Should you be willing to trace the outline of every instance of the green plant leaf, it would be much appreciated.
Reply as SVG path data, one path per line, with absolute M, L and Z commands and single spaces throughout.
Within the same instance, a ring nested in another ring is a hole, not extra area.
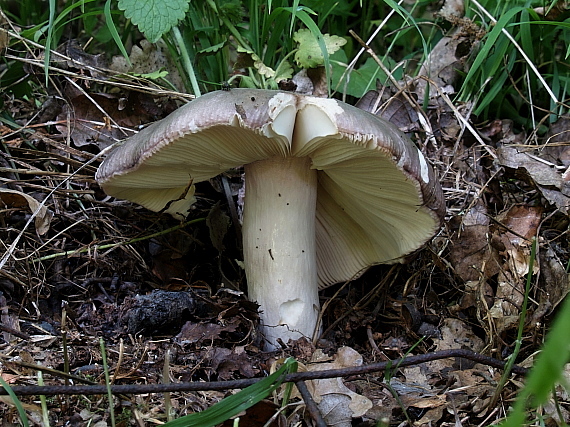
M 476 74 L 481 71 L 483 67 L 491 67 L 496 71 L 502 64 L 502 59 L 499 55 L 495 63 L 489 64 L 488 61 L 492 51 L 494 50 L 498 38 L 502 35 L 502 31 L 512 18 L 525 9 L 521 7 L 517 7 L 509 10 L 502 15 L 493 28 L 487 35 L 482 48 L 477 55 L 465 79 L 463 84 L 461 100 L 471 99 L 473 93 L 466 88 L 479 87 L 479 82 L 472 82 Z M 503 46 L 505 50 L 508 46 L 508 39 Z M 485 78 L 480 79 L 485 81 Z
M 280 63 L 275 72 L 274 81 L 278 82 L 285 79 L 289 79 L 293 77 L 293 73 L 294 71 L 291 65 L 288 61 L 285 60 Z
M 227 43 L 227 39 L 217 44 L 209 46 L 198 51 L 199 54 L 213 54 L 217 52 L 225 47 Z
M 238 45 L 237 50 L 238 53 L 248 55 L 253 63 L 254 68 L 257 69 L 259 74 L 267 78 L 273 78 L 275 75 L 275 70 L 268 66 L 264 64 L 260 57 L 256 53 L 249 49 Z
M 21 403 L 16 395 L 7 382 L 0 376 L 0 384 L 12 399 L 13 403 L 17 410 L 21 422 L 24 427 L 28 427 L 29 425 L 28 419 L 25 411 Z
M 119 0 L 119 8 L 125 12 L 125 16 L 133 22 L 151 43 L 159 40 L 161 36 L 167 32 L 181 20 L 184 18 L 189 6 L 189 0 Z
M 53 34 L 55 17 L 56 7 L 56 0 L 49 0 L 49 22 L 47 35 L 45 47 L 44 62 L 45 83 L 46 87 L 49 85 L 49 69 L 51 49 L 52 44 L 53 40 Z
M 505 422 L 500 427 L 518 427 L 525 424 L 526 412 L 526 406 L 529 402 L 534 408 L 546 402 L 556 383 L 561 382 L 567 389 L 569 384 L 564 384 L 564 365 L 570 361 L 570 297 L 567 296 L 547 336 L 542 352 L 538 355 L 536 362 L 529 375 L 524 389 L 519 395 L 515 404 L 514 409 Z
M 314 68 L 323 65 L 325 61 L 325 59 L 317 38 L 309 29 L 301 29 L 294 33 L 293 39 L 298 45 L 298 49 L 295 55 L 295 60 L 300 67 L 305 68 Z M 332 54 L 340 49 L 346 43 L 346 39 L 334 35 L 324 34 L 323 38 L 328 54 Z
M 297 372 L 297 361 L 292 358 L 287 358 L 284 362 L 283 366 L 271 375 L 256 383 L 231 396 L 227 397 L 218 403 L 201 412 L 181 417 L 176 420 L 170 421 L 163 425 L 166 427 L 211 427 L 221 423 L 247 409 L 254 405 L 268 396 L 281 385 L 286 374 Z
M 332 85 L 333 89 L 342 93 L 359 98 L 363 96 L 368 90 L 376 88 L 376 81 L 379 80 L 380 84 L 385 85 L 387 77 L 378 65 L 373 58 L 368 58 L 363 65 L 358 68 L 351 71 L 350 74 L 345 74 L 348 66 L 346 54 L 342 50 L 331 56 L 332 72 Z M 392 68 L 394 64 L 388 57 L 384 62 L 387 68 Z M 393 76 L 398 79 L 400 75 Z

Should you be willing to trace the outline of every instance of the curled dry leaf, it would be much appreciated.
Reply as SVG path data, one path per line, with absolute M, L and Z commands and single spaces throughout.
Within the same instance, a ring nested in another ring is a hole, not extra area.
M 561 171 L 557 171 L 556 165 L 546 160 L 540 158 L 527 148 L 522 148 L 510 146 L 501 146 L 497 148 L 497 154 L 499 162 L 502 166 L 516 170 L 523 173 L 525 178 L 530 180 L 535 183 L 543 196 L 548 202 L 556 206 L 559 210 L 565 214 L 569 214 L 570 202 L 570 182 L 564 179 Z
M 61 123 L 55 126 L 65 137 L 70 136 L 75 146 L 80 147 L 91 144 L 103 149 L 118 141 L 134 134 L 132 130 L 147 122 L 151 121 L 162 115 L 162 111 L 157 107 L 151 97 L 135 92 L 130 92 L 124 97 L 113 94 L 95 93 L 88 96 L 69 89 L 66 93 L 70 102 L 64 106 L 57 118 Z
M 371 401 L 367 398 L 352 391 L 344 384 L 341 378 L 335 378 L 331 379 L 320 379 L 311 381 L 312 385 L 312 395 L 328 425 L 333 425 L 337 427 L 344 426 L 351 426 L 352 418 L 361 417 L 373 406 Z M 356 351 L 349 347 L 341 347 L 338 351 L 336 357 L 332 362 L 322 363 L 313 363 L 308 366 L 308 371 L 317 371 L 343 368 L 362 365 L 363 361 L 362 356 Z M 329 358 L 319 349 L 313 355 L 312 362 L 319 362 Z
M 497 254 L 493 247 L 490 246 L 487 238 L 490 226 L 490 220 L 487 213 L 487 207 L 482 203 L 478 203 L 466 212 L 463 218 L 457 217 L 452 220 L 451 225 L 454 230 L 452 237 L 452 249 L 450 252 L 450 259 L 454 268 L 454 272 L 465 282 L 478 281 L 482 278 L 487 279 L 498 273 L 497 264 Z
M 497 278 L 498 284 L 494 303 L 489 312 L 493 320 L 497 334 L 518 325 L 520 309 L 524 300 L 525 284 L 526 277 L 529 271 L 529 266 L 531 251 L 531 238 L 535 236 L 542 217 L 543 209 L 538 206 L 519 206 L 515 205 L 496 218 L 502 226 L 494 233 L 493 239 L 501 248 L 500 254 L 504 260 Z M 533 274 L 538 273 L 539 263 L 537 259 L 534 264 Z
M 35 215 L 35 225 L 38 235 L 44 235 L 49 230 L 50 224 L 53 214 L 47 207 L 41 205 L 41 203 L 33 197 L 19 191 L 2 188 L 0 188 L 0 206 L 4 208 L 13 209 L 22 209 L 30 211 Z

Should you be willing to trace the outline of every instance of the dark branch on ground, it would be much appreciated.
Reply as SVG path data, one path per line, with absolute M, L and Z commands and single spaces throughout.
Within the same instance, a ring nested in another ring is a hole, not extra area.
M 382 371 L 415 365 L 435 360 L 453 357 L 466 359 L 500 369 L 505 368 L 506 362 L 465 349 L 450 349 L 420 355 L 404 357 L 390 361 L 377 363 L 354 367 L 322 371 L 293 373 L 285 376 L 284 382 L 296 382 L 317 379 L 344 377 Z M 112 394 L 136 394 L 193 391 L 222 390 L 244 388 L 261 380 L 263 378 L 252 378 L 227 381 L 205 382 L 192 382 L 161 384 L 110 385 Z M 107 393 L 107 385 L 76 386 L 15 386 L 11 388 L 16 395 L 74 395 L 79 394 L 94 395 Z M 511 368 L 513 373 L 523 375 L 527 373 L 528 369 L 515 365 Z M 5 389 L 0 389 L 0 395 L 8 394 Z

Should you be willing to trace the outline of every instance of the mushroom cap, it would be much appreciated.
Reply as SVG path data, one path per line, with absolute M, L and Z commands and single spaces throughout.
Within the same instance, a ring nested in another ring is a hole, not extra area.
M 107 194 L 135 202 L 155 211 L 165 210 L 175 216 L 184 217 L 193 202 L 193 184 L 210 179 L 227 170 L 253 162 L 277 156 L 310 157 L 312 168 L 318 171 L 318 193 L 316 215 L 317 265 L 320 288 L 354 278 L 372 264 L 397 262 L 423 245 L 439 230 L 445 209 L 441 188 L 432 169 L 416 146 L 401 132 L 386 120 L 334 99 L 317 98 L 286 92 L 249 89 L 233 89 L 209 93 L 182 107 L 166 118 L 149 126 L 117 147 L 100 166 L 95 177 Z

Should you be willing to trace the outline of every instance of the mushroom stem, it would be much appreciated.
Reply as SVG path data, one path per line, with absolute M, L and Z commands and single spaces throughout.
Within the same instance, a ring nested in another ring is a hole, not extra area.
M 317 172 L 311 168 L 310 158 L 274 157 L 267 160 L 259 161 L 245 166 L 246 184 L 243 226 L 244 258 L 250 299 L 260 304 L 262 330 L 268 349 L 276 348 L 278 337 L 285 342 L 305 336 L 312 338 L 317 323 L 319 308 L 316 255 L 315 218 L 317 191 Z

